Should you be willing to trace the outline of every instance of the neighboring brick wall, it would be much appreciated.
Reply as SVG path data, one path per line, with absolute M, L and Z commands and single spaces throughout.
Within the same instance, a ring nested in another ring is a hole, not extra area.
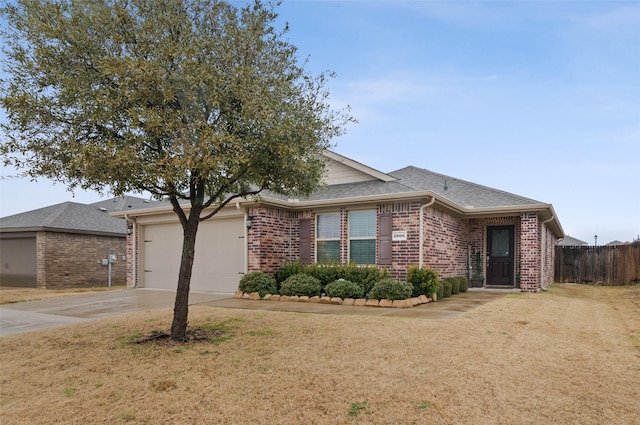
M 462 220 L 430 206 L 424 213 L 424 233 L 423 260 L 424 266 L 437 270 L 441 278 L 467 275 L 468 267 L 468 258 L 469 232 L 470 226 L 468 220 Z
M 520 233 L 521 241 L 521 288 L 522 292 L 537 292 L 540 284 L 541 273 L 539 227 L 538 216 L 535 214 L 521 214 L 521 221 Z
M 112 285 L 124 285 L 126 281 L 126 264 L 121 260 L 126 251 L 125 237 L 88 235 L 52 232 L 38 232 L 36 246 L 38 263 L 37 267 L 38 281 L 38 288 L 107 286 L 107 267 L 99 264 L 100 260 L 112 253 L 117 255 L 117 260 L 112 266 Z

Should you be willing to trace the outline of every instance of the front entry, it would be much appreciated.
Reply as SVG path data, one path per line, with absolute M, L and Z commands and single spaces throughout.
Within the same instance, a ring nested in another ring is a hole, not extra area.
M 514 226 L 489 226 L 487 229 L 487 277 L 486 285 L 490 286 L 514 286 Z

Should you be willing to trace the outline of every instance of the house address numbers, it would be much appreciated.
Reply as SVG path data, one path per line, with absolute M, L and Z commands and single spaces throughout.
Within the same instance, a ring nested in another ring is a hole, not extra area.
M 407 231 L 393 231 L 392 234 L 392 241 L 406 241 L 407 239 Z

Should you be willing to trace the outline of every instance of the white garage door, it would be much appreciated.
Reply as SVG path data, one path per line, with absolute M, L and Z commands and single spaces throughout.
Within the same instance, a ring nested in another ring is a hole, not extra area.
M 200 223 L 196 238 L 195 257 L 191 282 L 191 291 L 204 291 L 228 293 L 232 293 L 237 290 L 239 281 L 244 271 L 244 222 L 242 217 L 234 218 L 208 220 Z M 176 290 L 182 247 L 182 226 L 178 223 L 173 224 L 162 224 L 146 225 L 144 232 L 144 286 L 148 288 L 169 289 Z

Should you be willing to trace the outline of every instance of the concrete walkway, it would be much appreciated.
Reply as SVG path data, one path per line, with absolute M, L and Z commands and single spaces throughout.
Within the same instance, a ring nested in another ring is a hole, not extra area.
M 173 307 L 176 292 L 146 289 L 123 289 L 104 292 L 72 295 L 41 300 L 4 305 L 0 306 L 0 336 L 21 333 L 79 322 L 134 312 Z M 368 315 L 438 320 L 447 320 L 512 292 L 507 290 L 471 289 L 468 293 L 459 294 L 436 303 L 430 303 L 406 309 L 343 306 L 322 304 L 236 299 L 227 294 L 220 294 L 192 292 L 190 296 L 190 305 L 203 305 L 212 307 L 263 310 L 342 315 Z

